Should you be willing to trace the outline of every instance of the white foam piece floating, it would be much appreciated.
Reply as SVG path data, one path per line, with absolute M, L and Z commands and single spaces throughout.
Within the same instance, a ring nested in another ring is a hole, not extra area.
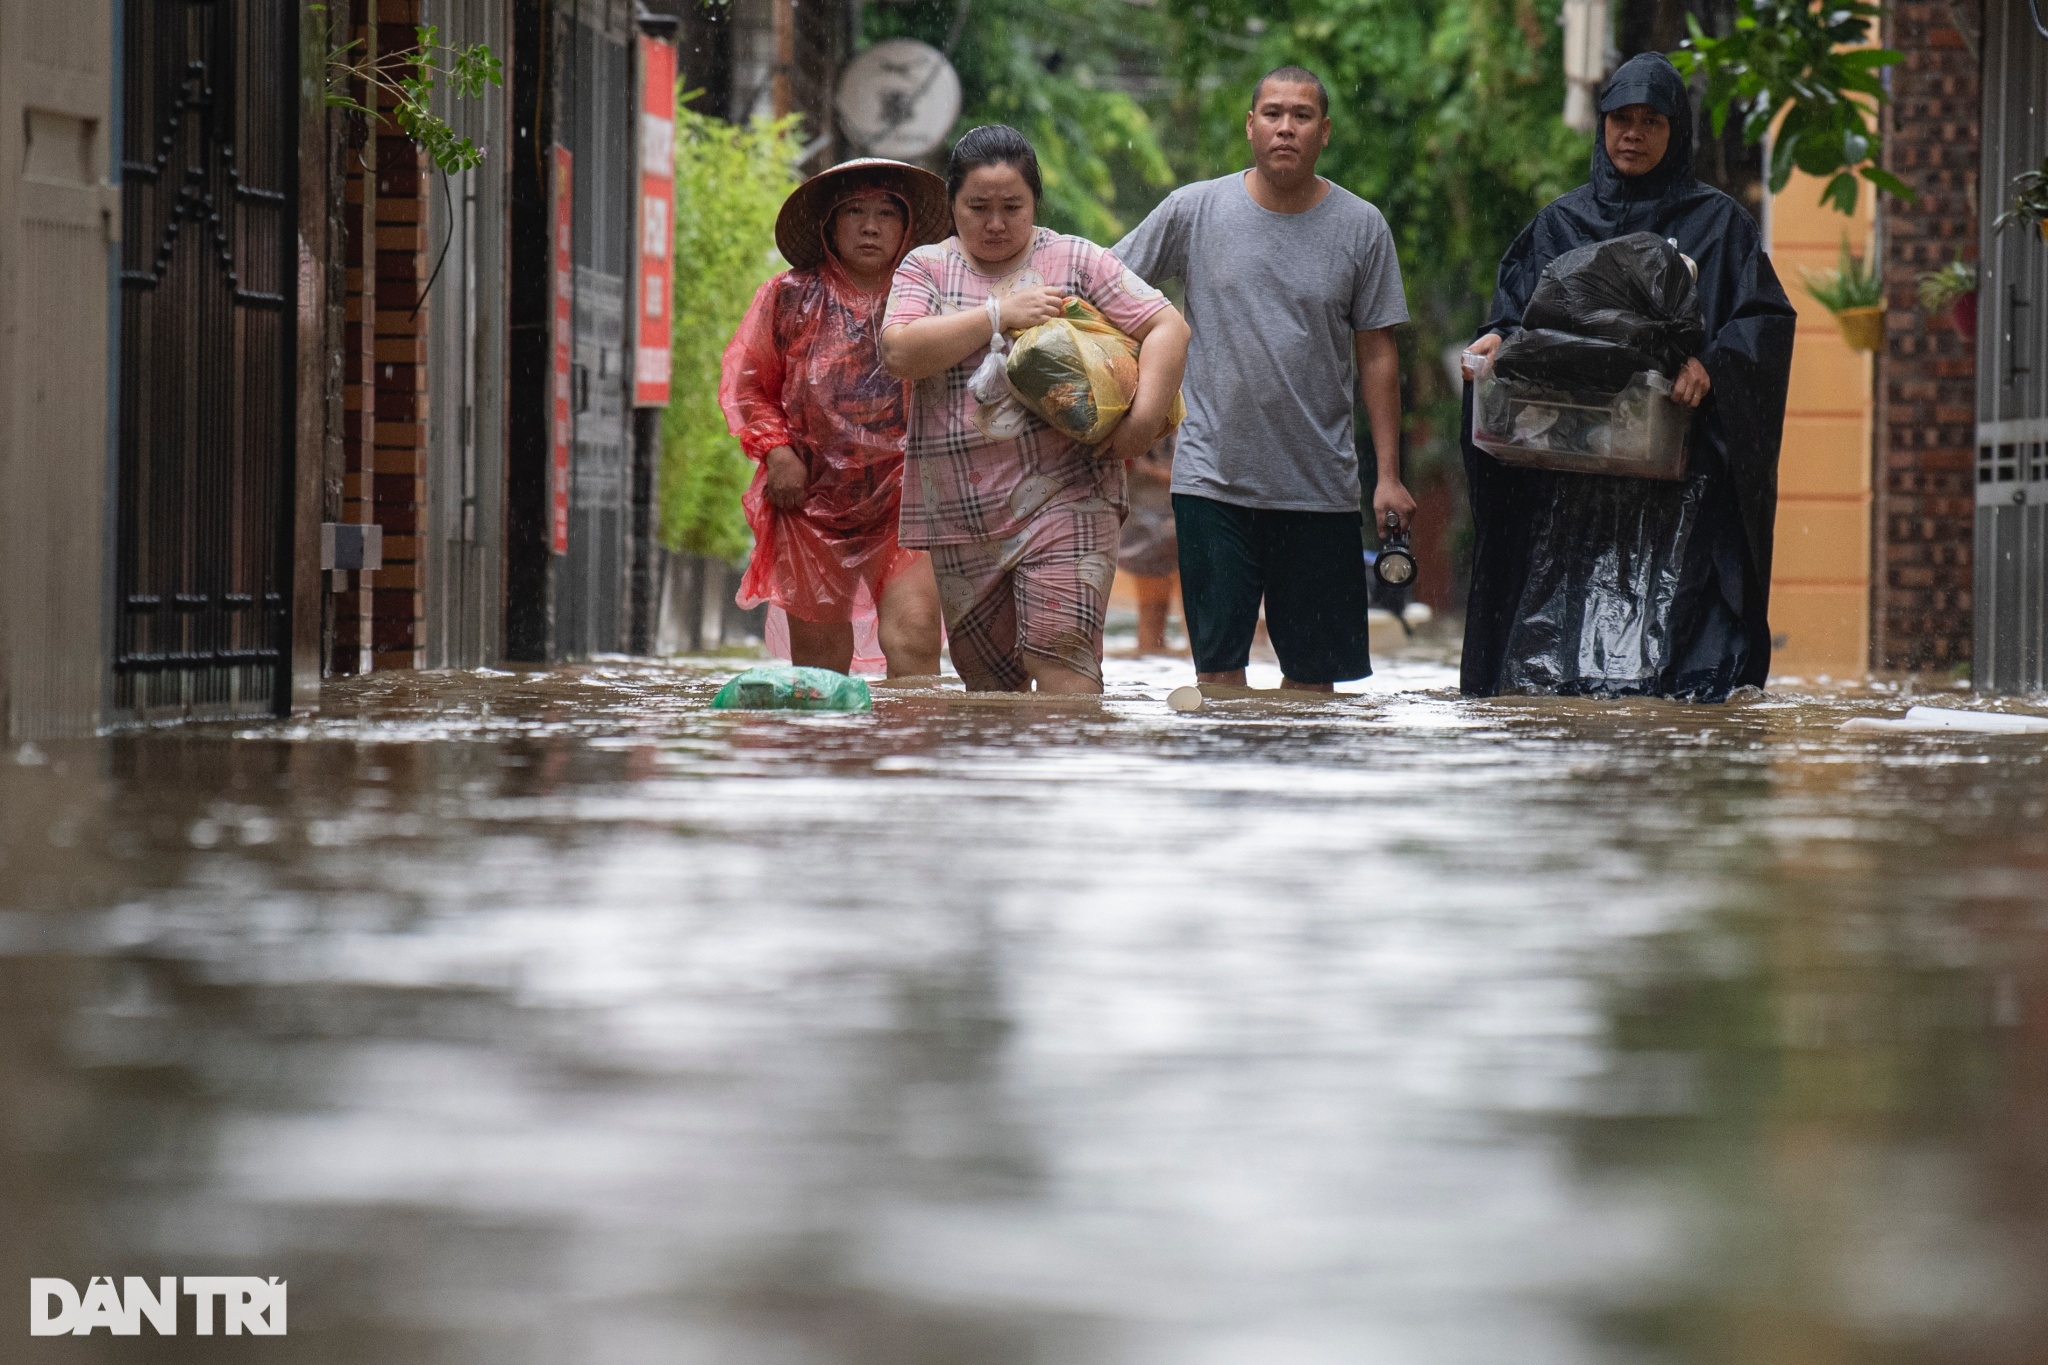
M 1205 698 L 1199 687 L 1192 685 L 1184 685 L 1174 689 L 1169 695 L 1167 700 L 1170 708 L 1176 712 L 1189 713 L 1201 710 L 1205 703 Z
M 1840 728 L 1846 732 L 1906 732 L 1923 733 L 1948 731 L 1993 734 L 2048 733 L 2048 716 L 2012 714 L 1916 706 L 1909 708 L 1904 718 L 1894 719 L 1859 717 L 1844 722 Z

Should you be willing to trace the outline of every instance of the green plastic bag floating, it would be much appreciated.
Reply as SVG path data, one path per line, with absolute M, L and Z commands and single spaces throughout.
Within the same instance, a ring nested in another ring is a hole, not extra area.
M 713 698 L 712 709 L 871 712 L 872 700 L 867 682 L 824 668 L 772 665 L 749 669 L 728 681 Z

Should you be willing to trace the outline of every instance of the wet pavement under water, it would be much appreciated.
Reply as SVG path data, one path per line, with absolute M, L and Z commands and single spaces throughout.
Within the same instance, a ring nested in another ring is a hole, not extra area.
M 36 1276 L 255 1274 L 290 1281 L 288 1337 L 171 1339 L 36 1339 L 0 1322 L 0 1359 L 470 1365 L 1560 1365 L 1629 1361 L 1773 1365 L 2017 1365 L 2048 1360 L 2048 762 L 2043 736 L 1842 735 L 1842 719 L 1902 710 L 1888 693 L 1788 689 L 1729 705 L 1458 700 L 1444 663 L 1406 658 L 1346 698 L 1165 706 L 1185 662 L 1115 661 L 1100 705 L 881 692 L 872 716 L 711 713 L 705 703 L 733 660 L 339 680 L 316 721 L 133 732 L 1 757 L 0 1008 L 0 1287 Z

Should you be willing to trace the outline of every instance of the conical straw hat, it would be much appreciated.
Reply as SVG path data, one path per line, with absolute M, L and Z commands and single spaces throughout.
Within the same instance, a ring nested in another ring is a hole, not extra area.
M 830 212 L 845 194 L 856 188 L 870 186 L 895 192 L 910 207 L 911 221 L 904 251 L 948 237 L 953 229 L 944 180 L 931 172 L 903 162 L 882 158 L 857 158 L 822 171 L 793 191 L 779 212 L 775 231 L 778 250 L 794 269 L 814 269 L 825 261 L 824 227 Z

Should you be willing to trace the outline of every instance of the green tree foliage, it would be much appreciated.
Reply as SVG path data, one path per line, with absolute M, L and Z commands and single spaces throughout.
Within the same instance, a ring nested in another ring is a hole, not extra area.
M 444 174 L 456 174 L 481 164 L 486 151 L 458 134 L 430 107 L 435 88 L 442 79 L 456 98 L 480 98 L 487 85 L 503 85 L 502 64 L 485 43 L 454 48 L 440 42 L 437 25 L 414 26 L 414 45 L 370 56 L 361 40 L 340 41 L 339 35 L 346 13 L 330 15 L 327 4 L 308 6 L 316 21 L 327 26 L 327 86 L 324 103 L 374 121 L 379 115 L 376 106 L 388 101 L 387 113 Z M 360 83 L 367 105 L 350 92 L 355 83 Z
M 1046 177 L 1048 225 L 1110 244 L 1176 184 L 1248 167 L 1244 122 L 1255 80 L 1271 67 L 1296 62 L 1320 73 L 1332 92 L 1333 142 L 1319 167 L 1325 175 L 1380 206 L 1397 236 L 1414 324 L 1404 335 L 1412 397 L 1427 437 L 1417 454 L 1448 454 L 1457 403 L 1440 359 L 1444 347 L 1468 338 L 1480 323 L 1500 255 L 1538 208 L 1585 178 L 1590 140 L 1565 128 L 1559 0 L 987 0 L 974 0 L 953 52 L 967 98 L 958 131 L 985 122 L 1011 122 L 1033 139 Z M 869 39 L 908 34 L 943 47 L 961 11 L 953 0 L 866 7 Z
M 1168 153 L 1188 178 L 1221 174 L 1250 164 L 1243 126 L 1253 86 L 1263 72 L 1283 63 L 1301 64 L 1321 75 L 1331 93 L 1332 141 L 1319 166 L 1323 174 L 1379 206 L 1395 232 L 1414 325 L 1404 336 L 1413 417 L 1424 427 L 1415 455 L 1442 457 L 1452 450 L 1457 399 L 1440 360 L 1445 347 L 1468 340 L 1482 322 L 1500 256 L 1539 208 L 1586 178 L 1590 141 L 1562 124 L 1564 93 L 1559 0 L 1164 0 L 1173 42 L 1167 56 L 1170 106 L 1159 121 L 1172 132 Z
M 773 228 L 779 208 L 795 182 L 794 167 L 801 148 L 796 117 L 736 126 L 694 111 L 685 103 L 677 111 L 672 399 L 663 416 L 663 455 L 660 481 L 661 539 L 670 549 L 734 560 L 745 554 L 751 541 L 739 501 L 754 469 L 729 432 L 717 399 L 722 355 L 760 283 L 786 266 L 775 250 Z
M 1683 74 L 1707 76 L 1706 103 L 1718 136 L 1732 111 L 1741 111 L 1744 140 L 1755 145 L 1776 126 L 1768 172 L 1771 191 L 1782 192 L 1795 168 L 1825 181 L 1821 201 L 1848 216 L 1856 211 L 1859 174 L 1883 191 L 1910 202 L 1917 197 L 1910 187 L 1877 164 L 1882 149 L 1875 112 L 1888 98 L 1878 72 L 1904 59 L 1902 52 L 1865 46 L 1871 24 L 1883 16 L 1886 7 L 1854 0 L 1835 0 L 1817 9 L 1807 0 L 1754 0 L 1751 12 L 1737 14 L 1732 33 L 1710 38 L 1689 15 L 1690 36 L 1672 59 Z
M 2032 227 L 2039 231 L 2043 223 L 2048 221 L 2048 158 L 2044 158 L 2040 168 L 2015 175 L 2009 184 L 2010 207 L 1993 222 L 1994 231 L 2001 233 L 2011 226 Z
M 1023 131 L 1039 153 L 1045 195 L 1041 220 L 1056 229 L 1103 242 L 1114 242 L 1175 183 L 1175 170 L 1163 152 L 1150 116 L 1131 89 L 1146 85 L 1142 72 L 1157 67 L 1163 25 L 1153 11 L 1137 5 L 1100 0 L 979 0 L 970 7 L 947 0 L 915 0 L 908 4 L 865 6 L 864 13 L 868 41 L 908 35 L 951 51 L 963 85 L 964 111 L 955 135 L 979 124 L 1004 123 Z

